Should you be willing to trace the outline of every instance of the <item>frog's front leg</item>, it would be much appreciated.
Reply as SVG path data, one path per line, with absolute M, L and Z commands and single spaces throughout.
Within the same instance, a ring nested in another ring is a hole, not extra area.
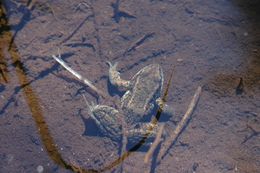
M 168 115 L 174 115 L 175 113 L 175 112 L 174 108 L 170 106 L 166 103 L 164 102 L 162 98 L 157 98 L 156 100 L 156 104 L 162 109 L 163 113 L 164 113 Z
M 110 83 L 120 89 L 124 90 L 128 90 L 130 87 L 130 81 L 125 80 L 121 79 L 120 75 L 120 71 L 119 73 L 116 68 L 117 68 L 118 63 L 112 64 L 111 62 L 107 61 L 107 63 L 109 66 L 109 79 Z

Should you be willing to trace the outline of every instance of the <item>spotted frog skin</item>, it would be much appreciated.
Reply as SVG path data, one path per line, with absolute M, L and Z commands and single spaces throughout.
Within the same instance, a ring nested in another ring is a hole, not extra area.
M 153 109 L 156 102 L 154 101 L 160 97 L 162 89 L 163 81 L 163 73 L 160 65 L 156 64 L 152 64 L 147 66 L 143 68 L 137 73 L 133 76 L 131 80 L 126 82 L 122 82 L 123 81 L 120 77 L 116 77 L 120 74 L 116 70 L 117 64 L 113 65 L 110 63 L 109 75 L 109 79 L 111 83 L 120 88 L 125 88 L 126 92 L 121 99 L 121 108 L 124 114 L 125 121 L 128 125 L 132 125 L 139 122 L 145 116 L 149 115 Z
M 152 64 L 147 66 L 143 68 L 139 71 L 129 80 L 121 79 L 120 74 L 117 70 L 117 63 L 113 64 L 111 62 L 107 62 L 109 66 L 109 79 L 110 83 L 120 89 L 125 91 L 125 92 L 120 101 L 121 105 L 119 110 L 109 106 L 103 105 L 94 105 L 92 102 L 91 106 L 87 101 L 90 116 L 93 118 L 100 129 L 102 133 L 113 139 L 118 139 L 122 134 L 122 117 L 126 123 L 128 128 L 126 132 L 128 136 L 132 137 L 145 135 L 148 129 L 155 129 L 148 132 L 153 135 L 157 134 L 156 133 L 157 126 L 150 123 L 144 122 L 141 120 L 147 117 L 151 116 L 152 111 L 159 101 L 160 104 L 160 96 L 162 91 L 163 81 L 163 73 L 162 69 L 159 64 Z

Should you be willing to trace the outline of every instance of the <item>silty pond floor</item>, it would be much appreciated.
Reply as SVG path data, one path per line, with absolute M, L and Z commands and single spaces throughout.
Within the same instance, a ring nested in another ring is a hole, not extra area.
M 260 127 L 259 122 L 260 98 L 260 3 L 256 0 L 218 0 L 181 1 L 171 0 L 135 0 L 131 1 L 121 0 L 84 0 L 50 1 L 2 0 L 1 4 L 0 29 L 0 172 L 55 172 L 59 173 L 70 172 L 144 172 L 151 166 L 151 172 L 200 173 L 257 173 L 260 169 Z M 172 70 L 173 74 L 166 103 L 176 111 L 163 122 L 174 129 L 186 111 L 193 95 L 198 86 L 203 86 L 200 99 L 186 127 L 159 163 L 155 161 L 148 165 L 144 165 L 144 157 L 147 151 L 145 147 L 138 149 L 120 161 L 121 144 L 101 135 L 98 128 L 90 117 L 82 93 L 86 96 L 87 100 L 101 103 L 117 108 L 122 94 L 108 83 L 108 68 L 106 61 L 117 62 L 123 79 L 129 79 L 144 67 L 150 64 L 160 64 L 164 74 L 164 92 Z M 97 100 L 96 94 L 88 87 L 59 65 L 51 56 L 58 54 L 59 49 L 62 58 L 71 67 L 88 79 L 109 97 Z

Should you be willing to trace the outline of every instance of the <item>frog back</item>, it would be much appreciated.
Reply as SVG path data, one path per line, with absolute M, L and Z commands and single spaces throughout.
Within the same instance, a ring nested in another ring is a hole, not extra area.
M 131 80 L 131 84 L 132 86 L 130 90 L 126 93 L 122 99 L 122 107 L 124 111 L 125 109 L 128 115 L 126 115 L 129 121 L 136 121 L 140 120 L 143 116 L 149 114 L 151 110 L 151 105 L 154 105 L 154 102 L 156 98 L 160 97 L 163 81 L 163 73 L 161 68 L 159 64 L 152 64 L 145 67 L 138 72 Z

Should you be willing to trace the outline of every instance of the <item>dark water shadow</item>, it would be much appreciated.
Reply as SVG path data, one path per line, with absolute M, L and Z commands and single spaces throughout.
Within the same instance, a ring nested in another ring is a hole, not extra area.
M 108 92 L 110 96 L 115 96 L 116 95 L 120 96 L 120 98 L 124 95 L 125 91 L 121 91 L 116 88 L 118 87 L 116 87 L 109 82 L 111 81 L 107 80 L 107 84 Z M 108 79 L 108 77 L 106 78 Z
M 258 0 L 253 0 L 249 1 L 243 0 L 235 0 L 237 1 L 232 1 L 232 2 L 236 7 L 240 9 L 241 13 L 245 15 L 245 22 L 248 22 L 248 27 L 247 31 L 249 32 L 245 39 L 245 40 L 240 41 L 243 46 L 245 51 L 247 51 L 247 56 L 243 61 L 241 65 L 240 71 L 238 71 L 238 78 L 242 78 L 243 81 L 247 83 L 248 89 L 255 86 L 259 84 L 260 78 L 260 48 L 259 50 L 260 44 L 260 1 Z
M 10 1 L 7 0 L 2 2 L 3 4 L 4 9 L 8 9 L 10 12 L 10 9 L 15 7 L 17 9 L 16 12 L 18 12 L 22 14 L 22 16 L 19 22 L 15 25 L 13 25 L 10 27 L 14 32 L 10 41 L 8 49 L 10 50 L 19 31 L 21 31 L 32 18 L 31 13 L 34 7 L 34 1 L 31 0 L 27 1 L 27 4 L 19 4 L 19 6 L 11 1 Z
M 245 35 L 242 40 L 237 38 L 238 45 L 240 45 L 243 53 L 238 54 L 240 63 L 234 68 L 234 64 L 228 64 L 230 69 L 228 72 L 215 74 L 214 76 L 209 79 L 203 88 L 207 91 L 216 96 L 220 99 L 224 97 L 243 97 L 247 95 L 253 91 L 255 96 L 259 93 L 260 73 L 260 18 L 260 0 L 245 1 L 247 0 L 238 0 L 234 1 L 231 1 L 231 5 L 235 6 L 241 14 L 242 17 L 238 26 L 242 27 L 246 27 Z M 236 86 L 233 84 L 236 83 Z
M 84 131 L 82 134 L 82 136 L 97 136 L 104 137 L 102 133 L 100 132 L 98 127 L 95 122 L 95 121 L 90 118 L 85 118 L 85 117 L 82 113 L 82 109 L 79 109 L 78 112 L 78 114 L 81 118 L 84 123 L 85 130 Z
M 118 23 L 120 22 L 121 18 L 132 19 L 136 19 L 136 17 L 135 16 L 128 13 L 124 11 L 121 11 L 119 8 L 120 4 L 120 0 L 117 0 L 113 3 L 111 3 L 111 7 L 113 8 L 113 13 L 114 13 L 112 17 L 112 20 L 113 18 L 115 22 Z

